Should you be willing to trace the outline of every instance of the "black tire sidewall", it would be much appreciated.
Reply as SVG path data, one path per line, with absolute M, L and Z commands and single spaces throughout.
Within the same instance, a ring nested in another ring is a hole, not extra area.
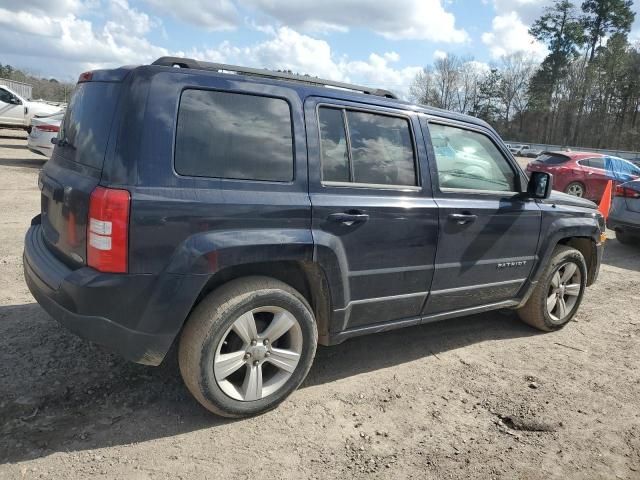
M 551 267 L 547 271 L 543 280 L 541 287 L 545 293 L 540 299 L 541 303 L 540 308 L 542 312 L 545 325 L 551 330 L 557 330 L 563 327 L 570 322 L 577 312 L 581 304 L 585 292 L 587 275 L 587 270 L 585 260 L 581 253 L 575 250 L 569 250 L 553 257 Z M 576 303 L 565 320 L 561 324 L 552 320 L 548 311 L 546 303 L 548 297 L 547 294 L 550 284 L 552 278 L 559 266 L 568 261 L 571 261 L 576 264 L 580 271 L 581 275 L 581 286 L 579 295 Z
M 306 376 L 315 356 L 317 337 L 314 319 L 307 305 L 290 293 L 280 290 L 259 290 L 243 296 L 239 301 L 235 301 L 231 307 L 223 312 L 221 316 L 214 321 L 208 334 L 202 345 L 199 369 L 199 388 L 205 399 L 231 416 L 248 416 L 258 414 L 274 408 L 291 394 L 302 382 Z M 250 310 L 265 306 L 274 306 L 284 308 L 294 315 L 301 328 L 303 341 L 303 347 L 300 360 L 294 373 L 278 391 L 260 400 L 245 402 L 233 399 L 223 392 L 215 379 L 213 368 L 213 361 L 217 347 L 223 336 L 239 316 Z

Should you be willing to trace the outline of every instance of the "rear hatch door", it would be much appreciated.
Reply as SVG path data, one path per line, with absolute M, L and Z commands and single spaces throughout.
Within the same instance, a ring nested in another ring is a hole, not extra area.
M 60 129 L 52 157 L 47 163 L 40 174 L 39 183 L 41 190 L 41 220 L 45 240 L 62 260 L 72 264 L 81 265 L 86 264 L 86 227 L 91 193 L 100 181 L 111 130 L 112 123 L 122 84 L 115 81 L 87 81 L 78 84 L 75 89 Z

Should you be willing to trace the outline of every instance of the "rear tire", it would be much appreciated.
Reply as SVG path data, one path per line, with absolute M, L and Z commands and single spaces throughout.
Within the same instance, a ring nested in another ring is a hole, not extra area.
M 247 417 L 271 410 L 284 400 L 302 383 L 312 364 L 317 344 L 317 328 L 312 310 L 303 296 L 285 283 L 268 277 L 248 277 L 234 280 L 222 286 L 203 299 L 190 315 L 180 338 L 178 359 L 181 373 L 186 386 L 199 403 L 215 414 L 228 417 Z
M 565 193 L 582 198 L 583 197 L 585 196 L 586 190 L 585 186 L 582 183 L 578 182 L 570 182 L 565 189 Z
M 519 318 L 526 323 L 542 331 L 554 331 L 564 327 L 575 315 L 581 303 L 586 285 L 587 273 L 586 263 L 583 256 L 578 250 L 562 245 L 558 245 L 553 252 L 551 259 L 532 294 L 524 306 L 518 309 Z

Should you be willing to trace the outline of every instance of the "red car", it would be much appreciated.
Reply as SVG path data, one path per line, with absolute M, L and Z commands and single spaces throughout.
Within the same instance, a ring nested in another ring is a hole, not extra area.
M 619 158 L 591 152 L 580 152 L 546 152 L 527 165 L 526 172 L 543 171 L 553 175 L 553 189 L 597 202 L 601 199 L 608 181 L 612 179 L 615 185 L 640 178 L 640 168 L 626 160 Z

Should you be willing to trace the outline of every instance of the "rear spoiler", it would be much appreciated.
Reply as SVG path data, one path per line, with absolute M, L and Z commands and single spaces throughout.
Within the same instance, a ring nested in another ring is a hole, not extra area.
M 550 155 L 563 157 L 570 161 L 571 157 L 564 152 L 558 151 L 543 151 L 538 155 Z
M 124 66 L 113 69 L 103 69 L 87 71 L 80 74 L 77 83 L 82 83 L 94 81 L 107 82 L 119 82 L 123 81 L 129 72 L 136 67 L 134 66 Z

